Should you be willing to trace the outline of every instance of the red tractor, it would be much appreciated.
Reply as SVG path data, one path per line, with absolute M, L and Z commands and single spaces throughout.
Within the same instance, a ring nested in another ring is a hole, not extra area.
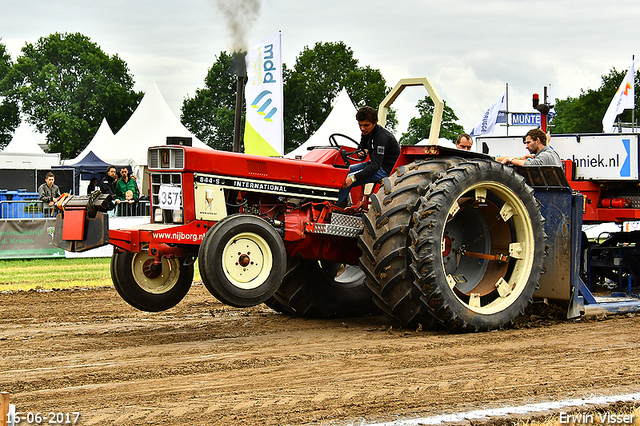
M 406 85 L 425 85 L 436 105 L 429 146 L 404 146 L 393 173 L 366 194 L 360 186 L 351 190 L 351 205 L 343 209 L 334 205 L 354 151 L 339 144 L 341 135 L 332 136 L 327 146 L 314 149 L 302 159 L 271 158 L 177 146 L 159 146 L 148 149 L 152 211 L 150 224 L 108 231 L 104 224 L 108 199 L 76 197 L 59 217 L 55 239 L 57 245 L 69 250 L 83 250 L 108 242 L 115 247 L 110 270 L 115 287 L 124 300 L 141 311 L 165 311 L 180 302 L 191 286 L 196 258 L 205 287 L 221 302 L 241 308 L 264 303 L 280 312 L 304 316 L 330 318 L 361 315 L 381 311 L 404 326 L 427 328 L 437 322 L 455 331 L 497 330 L 510 325 L 531 302 L 542 272 L 545 253 L 544 221 L 533 191 L 518 173 L 482 154 L 436 146 L 443 104 L 426 79 L 402 80 L 381 105 L 379 121 L 384 124 L 388 107 Z

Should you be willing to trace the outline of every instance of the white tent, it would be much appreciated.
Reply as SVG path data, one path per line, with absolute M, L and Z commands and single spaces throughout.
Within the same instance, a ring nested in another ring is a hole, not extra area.
M 285 155 L 288 158 L 294 158 L 297 156 L 303 156 L 310 152 L 308 148 L 316 146 L 329 146 L 329 135 L 336 133 L 340 133 L 350 137 L 359 143 L 361 135 L 355 116 L 357 111 L 344 87 L 337 96 L 332 109 L 328 117 L 320 127 L 310 138 L 297 148 Z M 335 139 L 340 145 L 356 146 L 345 138 L 339 137 Z
M 40 147 L 28 127 L 25 123 L 21 123 L 16 130 L 14 136 L 11 141 L 0 154 L 0 168 L 9 169 L 46 169 L 60 164 L 60 153 L 45 153 Z
M 98 130 L 92 139 L 89 143 L 79 155 L 73 159 L 67 160 L 63 162 L 66 165 L 74 164 L 81 160 L 85 158 L 87 154 L 97 148 L 104 144 L 114 136 L 114 134 L 107 121 L 104 117 Z
M 99 145 L 91 148 L 94 153 L 105 162 L 113 164 L 130 164 L 139 178 L 142 174 L 137 170 L 142 166 L 147 166 L 147 149 L 152 146 L 165 145 L 167 136 L 180 137 L 192 137 L 192 146 L 197 147 L 208 148 L 208 146 L 196 138 L 179 120 L 172 112 L 162 96 L 155 82 L 151 82 L 142 100 L 132 115 L 122 128 L 111 138 Z

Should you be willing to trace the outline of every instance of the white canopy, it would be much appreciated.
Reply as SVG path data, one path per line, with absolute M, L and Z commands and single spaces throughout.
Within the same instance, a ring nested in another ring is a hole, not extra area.
M 172 112 L 162 96 L 156 84 L 152 81 L 139 105 L 124 126 L 111 138 L 91 149 L 100 159 L 111 164 L 130 164 L 134 169 L 147 164 L 147 149 L 152 146 L 165 145 L 167 136 L 180 137 L 192 137 L 192 146 L 205 148 L 209 147 L 196 138 L 179 120 Z
M 3 153 L 37 154 L 45 154 L 36 141 L 28 127 L 25 123 L 21 123 L 16 130 L 10 143 L 4 148 Z
M 25 123 L 21 123 L 16 130 L 10 143 L 0 153 L 0 168 L 9 169 L 45 169 L 60 165 L 60 153 L 45 153 L 38 144 L 29 128 Z
M 303 156 L 310 152 L 308 148 L 316 146 L 329 146 L 329 135 L 336 133 L 340 133 L 350 137 L 359 142 L 361 137 L 361 133 L 355 118 L 357 111 L 346 90 L 343 88 L 335 99 L 334 105 L 328 117 L 316 132 L 304 143 L 284 156 L 288 158 L 295 158 L 295 156 Z M 356 147 L 347 138 L 336 138 L 338 144 Z
M 68 164 L 74 164 L 81 160 L 85 158 L 87 154 L 105 143 L 114 136 L 114 134 L 107 121 L 104 117 L 98 130 L 92 139 L 89 143 L 79 155 L 73 159 L 67 160 L 63 163 Z

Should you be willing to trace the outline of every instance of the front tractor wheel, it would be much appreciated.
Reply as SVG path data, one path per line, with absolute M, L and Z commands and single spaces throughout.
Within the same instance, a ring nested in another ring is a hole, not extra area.
M 132 306 L 143 311 L 156 312 L 167 310 L 178 304 L 185 296 L 189 290 L 193 279 L 193 265 L 183 266 L 184 259 L 174 258 L 162 258 L 160 265 L 154 266 L 155 257 L 145 253 L 128 253 L 114 253 L 111 262 L 111 272 L 112 280 L 117 291 L 124 300 Z
M 280 285 L 286 268 L 286 252 L 283 240 L 271 225 L 259 217 L 243 214 L 229 216 L 221 221 L 206 234 L 201 245 L 198 259 L 201 276 L 205 285 L 212 295 L 225 304 L 237 307 L 250 307 L 262 303 L 271 297 Z
M 425 195 L 416 215 L 418 219 L 411 232 L 413 244 L 410 250 L 416 285 L 422 294 L 421 300 L 439 321 L 453 331 L 485 331 L 510 326 L 531 301 L 541 275 L 545 249 L 544 221 L 532 190 L 514 170 L 492 161 L 469 161 L 449 170 Z

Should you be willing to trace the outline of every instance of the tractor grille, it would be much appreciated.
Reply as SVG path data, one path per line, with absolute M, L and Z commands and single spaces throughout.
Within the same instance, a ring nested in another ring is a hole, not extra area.
M 361 217 L 331 213 L 331 223 L 327 224 L 321 223 L 316 223 L 313 228 L 313 233 L 333 235 L 345 237 L 354 238 L 361 234 L 364 226 Z
M 166 147 L 150 148 L 148 152 L 148 165 L 149 169 L 166 169 L 183 170 L 185 166 L 185 153 L 184 149 L 178 147 L 164 148 Z
M 159 203 L 158 196 L 161 184 L 162 185 L 181 187 L 182 185 L 182 175 L 178 173 L 151 173 L 151 185 L 152 205 L 158 205 Z
M 182 222 L 182 209 L 180 209 L 180 214 L 176 217 L 174 212 L 170 210 L 162 210 L 158 207 L 160 203 L 159 197 L 161 185 L 182 188 L 182 173 L 150 173 L 151 191 L 151 199 L 153 208 L 151 217 L 154 223 L 178 223 Z

